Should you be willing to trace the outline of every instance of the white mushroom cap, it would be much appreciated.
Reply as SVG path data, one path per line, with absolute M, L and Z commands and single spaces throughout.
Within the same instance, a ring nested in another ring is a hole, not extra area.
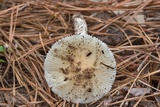
M 69 101 L 76 103 L 88 103 L 99 99 L 105 95 L 109 92 L 115 79 L 116 71 L 116 63 L 112 53 L 107 46 L 107 45 L 98 39 L 94 37 L 87 35 L 75 35 L 67 37 L 66 37 L 60 40 L 53 45 L 46 57 L 44 65 L 45 77 L 48 84 L 51 88 L 54 93 L 66 100 Z
M 95 101 L 101 98 L 109 92 L 115 79 L 116 71 L 116 63 L 114 57 L 112 53 L 105 43 L 104 43 L 98 39 L 87 34 L 87 27 L 86 23 L 81 15 L 77 14 L 73 17 L 74 21 L 75 31 L 75 35 L 69 36 L 62 39 L 56 42 L 51 48 L 46 57 L 44 64 L 45 78 L 48 84 L 51 88 L 54 93 L 66 100 L 75 103 L 88 103 L 94 101 Z

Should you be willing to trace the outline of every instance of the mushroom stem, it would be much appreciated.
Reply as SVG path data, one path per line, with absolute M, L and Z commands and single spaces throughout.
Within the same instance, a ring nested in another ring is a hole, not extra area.
M 78 35 L 87 34 L 87 26 L 86 22 L 83 17 L 80 13 L 77 13 L 73 15 L 73 21 L 74 25 L 75 35 Z

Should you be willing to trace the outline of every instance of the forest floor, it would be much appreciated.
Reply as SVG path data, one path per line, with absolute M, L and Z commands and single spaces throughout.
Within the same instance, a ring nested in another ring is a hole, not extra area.
M 0 58 L 5 62 L 0 62 L 0 106 L 3 107 L 78 107 L 160 107 L 160 0 L 103 0 L 103 2 L 96 2 L 85 0 L 60 1 L 56 0 L 0 0 L 0 46 L 5 46 L 5 52 L 0 52 Z M 43 65 L 46 54 L 52 45 L 58 40 L 66 36 L 74 34 L 72 15 L 77 12 L 80 12 L 84 17 L 88 26 L 88 33 L 93 36 L 95 36 L 107 44 L 108 46 L 114 54 L 117 64 L 117 75 L 111 91 L 99 100 L 88 104 L 75 104 L 65 101 L 53 93 L 48 86 L 44 78 Z

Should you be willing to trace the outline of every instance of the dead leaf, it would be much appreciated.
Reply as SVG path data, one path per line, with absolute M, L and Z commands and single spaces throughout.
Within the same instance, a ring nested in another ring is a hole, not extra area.
M 134 96 L 139 96 L 144 95 L 150 93 L 150 88 L 133 88 L 130 90 L 130 94 L 132 94 Z M 128 87 L 123 90 L 129 91 L 128 90 L 130 89 Z
M 155 96 L 156 102 L 157 100 L 157 105 L 160 107 L 160 96 Z

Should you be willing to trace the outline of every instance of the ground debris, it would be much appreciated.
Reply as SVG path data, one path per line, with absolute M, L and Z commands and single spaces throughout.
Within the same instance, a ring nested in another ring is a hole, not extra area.
M 160 86 L 159 88 L 160 80 L 160 31 L 159 26 L 160 20 L 160 1 L 158 0 L 135 0 L 134 1 L 128 0 L 104 0 L 108 2 L 92 2 L 88 0 L 76 0 L 76 2 L 71 2 L 74 0 L 61 0 L 66 2 L 65 3 L 57 0 L 0 0 L 0 45 L 7 45 L 9 49 L 4 53 L 0 53 L 0 60 L 2 57 L 5 62 L 0 64 L 0 105 L 5 106 L 17 106 L 48 107 L 48 106 L 55 107 L 104 107 L 105 104 L 109 107 L 156 107 L 160 106 Z M 73 35 L 74 31 L 71 17 L 75 12 L 80 12 L 84 17 L 88 26 L 88 34 L 95 36 L 105 42 L 113 52 L 117 63 L 117 73 L 115 82 L 111 91 L 103 98 L 89 104 L 74 104 L 64 101 L 53 93 L 50 90 L 45 81 L 43 67 L 44 60 L 48 51 L 53 43 L 62 38 L 69 35 Z M 138 22 L 130 23 L 131 20 L 141 13 L 143 20 L 140 20 L 141 23 Z M 118 10 L 120 14 L 113 13 Z M 127 20 L 123 19 L 127 16 Z
M 139 96 L 143 95 L 148 94 L 151 92 L 150 88 L 133 88 L 128 92 L 134 96 Z M 130 89 L 128 87 L 124 87 L 124 90 L 127 91 Z

